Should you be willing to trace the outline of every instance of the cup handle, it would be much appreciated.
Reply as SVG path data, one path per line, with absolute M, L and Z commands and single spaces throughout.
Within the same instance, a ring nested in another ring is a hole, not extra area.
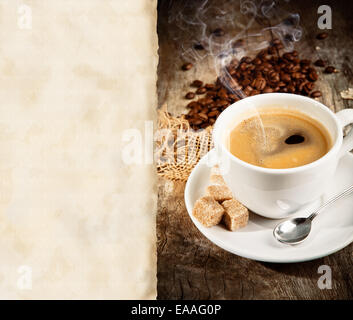
M 349 124 L 353 124 L 353 109 L 346 109 L 339 111 L 336 115 L 340 123 L 341 123 L 342 129 L 347 125 Z M 348 134 L 344 137 L 342 146 L 339 155 L 340 158 L 353 149 L 353 127 Z

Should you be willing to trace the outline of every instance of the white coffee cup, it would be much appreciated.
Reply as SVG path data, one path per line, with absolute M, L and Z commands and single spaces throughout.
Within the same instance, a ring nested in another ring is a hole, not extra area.
M 213 132 L 213 137 L 218 161 L 223 177 L 237 199 L 255 213 L 270 218 L 282 218 L 290 215 L 304 205 L 316 200 L 323 194 L 333 177 L 340 158 L 353 148 L 353 130 L 343 139 L 343 127 L 353 122 L 353 109 L 345 109 L 335 114 L 330 109 L 314 99 L 294 94 L 278 93 L 267 93 L 245 98 L 235 103 L 222 112 L 216 121 Z M 283 169 L 272 169 L 256 166 L 243 161 L 234 156 L 226 147 L 226 142 L 232 129 L 243 120 L 257 114 L 260 108 L 284 108 L 298 111 L 307 115 L 323 124 L 328 131 L 332 139 L 332 147 L 323 157 L 309 164 L 293 168 Z

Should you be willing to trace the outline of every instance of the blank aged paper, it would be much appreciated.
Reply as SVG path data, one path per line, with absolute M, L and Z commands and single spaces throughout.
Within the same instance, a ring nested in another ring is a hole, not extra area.
M 123 161 L 122 153 L 126 144 L 123 138 L 124 130 L 134 128 L 140 130 L 143 137 L 147 120 L 153 120 L 156 103 L 157 38 L 156 29 L 156 0 L 106 0 L 44 0 L 10 1 L 0 0 L 0 254 L 0 299 L 154 299 L 156 295 L 155 183 L 153 166 L 149 162 L 131 165 Z

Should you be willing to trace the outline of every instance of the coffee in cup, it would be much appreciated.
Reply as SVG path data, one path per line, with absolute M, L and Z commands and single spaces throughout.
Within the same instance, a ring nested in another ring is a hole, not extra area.
M 228 145 L 229 151 L 235 156 L 241 160 L 254 165 L 267 168 L 278 169 L 292 168 L 308 164 L 317 160 L 326 154 L 330 149 L 332 145 L 332 140 L 329 133 L 323 124 L 299 111 L 283 109 L 268 109 L 258 112 L 258 114 L 242 121 L 231 130 Z

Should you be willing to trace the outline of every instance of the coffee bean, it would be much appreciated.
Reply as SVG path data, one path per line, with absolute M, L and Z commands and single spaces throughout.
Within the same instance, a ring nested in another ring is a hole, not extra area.
M 194 49 L 199 50 L 204 50 L 204 46 L 203 45 L 199 43 L 196 43 L 193 45 Z
M 194 125 L 198 125 L 202 124 L 203 121 L 200 119 L 195 118 L 191 118 L 190 120 L 189 118 L 189 122 Z
M 188 92 L 185 96 L 186 99 L 193 99 L 195 97 L 195 93 L 193 92 Z
M 205 87 L 201 87 L 196 90 L 196 94 L 201 95 L 199 94 L 203 94 L 207 91 Z
M 265 89 L 261 92 L 266 93 L 272 93 L 273 91 L 273 89 L 269 87 L 265 87 L 267 88 L 263 88 Z
M 336 71 L 335 67 L 331 66 L 327 66 L 324 71 L 325 73 L 330 74 L 336 72 Z
M 263 64 L 264 68 L 269 70 L 273 67 L 271 63 L 270 62 L 266 62 L 266 60 Z
M 282 43 L 279 39 L 275 38 L 277 39 L 273 39 L 271 42 L 271 46 L 277 46 L 282 44 Z
M 291 53 L 286 53 L 282 55 L 283 58 L 287 60 L 291 61 L 295 58 L 294 57 Z
M 246 70 L 248 65 L 246 64 L 248 63 L 242 62 L 241 62 L 238 67 L 237 69 L 238 71 L 242 71 L 242 72 Z
M 301 79 L 302 78 L 302 74 L 299 72 L 293 72 L 291 75 L 292 78 L 295 79 Z
M 245 79 L 241 82 L 241 83 L 243 87 L 244 87 L 248 86 L 251 82 L 251 80 L 247 78 Z
M 201 112 L 201 113 L 198 114 L 199 118 L 203 119 L 204 120 L 208 120 L 208 118 L 207 114 Z
M 328 37 L 328 33 L 326 32 L 322 32 L 318 34 L 317 34 L 316 38 L 319 40 L 323 40 L 327 38 Z
M 221 113 L 219 111 L 215 110 L 216 111 L 212 111 L 208 113 L 208 117 L 215 117 L 219 115 Z
M 204 97 L 204 102 L 206 106 L 210 107 L 214 106 L 214 102 L 212 98 L 206 97 L 205 99 Z
M 309 69 L 309 67 L 307 66 L 302 66 L 301 69 L 301 73 L 306 74 L 308 73 Z
M 206 106 L 214 101 L 210 98 L 206 97 L 204 98 L 202 98 L 198 100 L 198 103 L 202 106 Z
M 249 96 L 251 92 L 253 89 L 251 86 L 247 86 L 243 91 L 243 93 L 247 96 Z
M 317 71 L 311 71 L 308 75 L 308 79 L 311 81 L 317 81 L 318 77 L 317 73 L 315 72 Z
M 256 56 L 257 57 L 261 59 L 261 60 L 265 59 L 266 54 L 267 56 L 267 50 L 265 49 L 261 49 L 263 50 L 260 50 Z
M 297 84 L 297 91 L 300 93 L 303 89 L 304 91 L 304 87 L 306 83 L 306 81 L 304 81 L 302 82 Z
M 229 93 L 228 95 L 228 99 L 235 100 L 239 99 L 238 98 L 235 94 Z
M 209 110 L 208 106 L 204 106 L 201 111 L 200 113 L 202 113 L 207 114 Z
M 319 59 L 315 61 L 314 65 L 320 67 L 324 67 L 325 65 L 325 61 L 321 59 Z
M 209 91 L 206 93 L 206 97 L 212 98 L 216 97 L 217 93 L 214 91 Z
M 222 107 L 227 105 L 228 103 L 228 101 L 226 100 L 219 100 L 215 102 L 215 105 L 218 107 Z
M 225 32 L 222 28 L 216 28 L 216 29 L 212 31 L 212 35 L 213 34 L 217 37 L 219 37 L 224 36 Z
M 187 107 L 190 108 L 196 108 L 200 106 L 201 105 L 197 102 L 195 101 L 191 101 L 193 102 L 188 103 Z
M 244 58 L 241 58 L 240 62 L 244 62 L 248 64 L 251 63 L 252 59 L 250 57 L 246 56 L 242 57 Z
M 234 48 L 236 48 L 244 46 L 245 42 L 245 40 L 243 39 L 239 39 L 235 41 L 232 46 Z
M 214 84 L 207 83 L 206 85 L 205 83 L 205 88 L 208 90 L 212 90 L 216 87 L 215 86 Z
M 192 118 L 196 113 L 197 115 L 197 110 L 195 109 L 191 109 L 186 116 L 187 120 L 188 119 Z
M 298 64 L 298 65 L 291 66 L 291 72 L 296 72 L 301 71 L 302 67 Z
M 287 87 L 288 92 L 293 93 L 297 92 L 296 91 L 296 89 L 294 85 L 293 84 L 289 84 Z
M 256 90 L 251 91 L 250 96 L 253 96 L 262 93 L 260 91 L 255 89 Z
M 222 88 L 218 91 L 217 96 L 222 99 L 227 99 L 228 97 L 227 90 L 224 88 Z
M 268 74 L 270 78 L 270 80 L 274 83 L 276 83 L 280 81 L 280 76 L 278 72 L 274 71 L 270 72 L 268 73 L 270 74 Z
M 304 90 L 308 93 L 313 89 L 314 85 L 312 82 L 307 82 L 304 86 Z
M 191 69 L 193 66 L 193 64 L 191 63 L 184 63 L 181 68 L 182 68 L 182 70 L 186 71 Z
M 313 98 L 321 97 L 322 96 L 322 92 L 320 91 L 314 91 L 309 95 Z
M 300 64 L 303 66 L 309 66 L 311 64 L 311 60 L 307 59 L 302 59 L 301 61 L 300 59 Z
M 269 47 L 268 49 L 268 53 L 271 55 L 276 53 L 276 49 L 273 47 Z
M 202 86 L 203 84 L 203 82 L 199 80 L 194 80 L 191 84 L 192 87 L 197 87 L 198 88 Z
M 258 90 L 263 90 L 266 86 L 266 80 L 263 78 L 261 77 L 259 77 L 255 79 L 254 87 Z
M 259 58 L 255 58 L 253 61 L 253 62 L 255 65 L 259 65 L 262 64 L 262 60 Z
M 286 73 L 282 73 L 281 76 L 281 80 L 288 83 L 289 82 L 291 81 L 291 77 L 290 75 Z

